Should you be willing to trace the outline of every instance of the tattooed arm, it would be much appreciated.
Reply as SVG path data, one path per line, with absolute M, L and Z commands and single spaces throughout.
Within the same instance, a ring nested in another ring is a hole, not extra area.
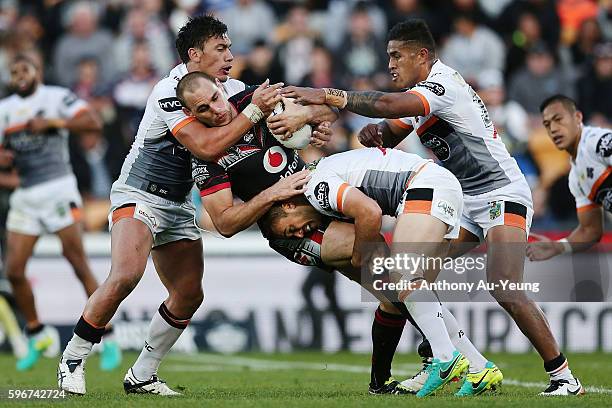
M 419 97 L 413 94 L 404 92 L 390 93 L 375 91 L 347 91 L 330 88 L 316 89 L 290 86 L 281 90 L 283 96 L 294 97 L 299 103 L 314 104 L 326 104 L 334 107 L 343 108 L 364 116 L 389 119 L 405 117 L 422 116 L 426 114 L 425 106 Z
M 418 96 L 408 93 L 388 93 L 376 91 L 350 91 L 346 93 L 346 104 L 345 109 L 358 114 L 365 116 L 377 118 L 389 118 L 389 119 L 406 117 L 421 116 L 425 115 L 425 107 Z

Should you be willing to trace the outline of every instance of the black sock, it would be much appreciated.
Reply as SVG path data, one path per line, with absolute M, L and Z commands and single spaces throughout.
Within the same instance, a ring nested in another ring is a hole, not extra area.
M 557 357 L 549 361 L 545 362 L 544 363 L 544 368 L 546 372 L 550 374 L 552 372 L 553 372 L 562 366 L 566 361 L 566 359 L 562 352 Z
M 378 388 L 384 384 L 391 376 L 391 366 L 394 354 L 402 334 L 406 319 L 400 315 L 396 315 L 385 312 L 378 308 L 375 313 L 375 316 L 372 327 L 372 346 L 373 344 L 371 375 L 371 381 L 370 386 L 374 388 Z
M 28 328 L 26 325 L 25 332 L 28 337 L 29 337 L 33 336 L 43 331 L 44 327 L 44 325 L 40 324 L 39 325 L 33 328 Z
M 93 343 L 100 343 L 102 337 L 106 328 L 98 328 L 92 325 L 85 321 L 83 317 L 81 316 L 74 329 L 74 333 L 83 339 L 89 341 Z

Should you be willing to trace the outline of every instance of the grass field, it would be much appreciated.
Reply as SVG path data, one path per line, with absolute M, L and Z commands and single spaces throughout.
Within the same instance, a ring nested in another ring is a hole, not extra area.
M 86 369 L 88 394 L 83 397 L 70 397 L 62 401 L 39 401 L 17 402 L 0 401 L 0 406 L 84 406 L 96 408 L 156 406 L 171 407 L 199 406 L 208 407 L 390 407 L 398 406 L 461 407 L 520 407 L 524 408 L 553 407 L 612 407 L 612 354 L 572 354 L 570 359 L 572 369 L 587 387 L 587 396 L 567 398 L 544 398 L 535 396 L 543 388 L 547 379 L 542 370 L 541 363 L 536 355 L 488 354 L 502 369 L 506 380 L 499 394 L 460 400 L 451 394 L 459 385 L 453 384 L 432 397 L 421 399 L 410 396 L 372 396 L 367 394 L 369 376 L 368 355 L 344 353 L 334 354 L 310 353 L 287 354 L 245 354 L 229 356 L 206 354 L 191 355 L 171 354 L 161 366 L 160 375 L 172 387 L 183 392 L 185 396 L 166 399 L 153 396 L 125 395 L 122 388 L 122 378 L 127 368 L 135 360 L 136 354 L 126 354 L 122 370 L 109 373 L 99 371 L 97 356 L 90 358 Z M 0 355 L 0 389 L 47 389 L 56 387 L 55 374 L 56 360 L 45 359 L 32 371 L 25 373 L 15 373 L 13 356 Z M 399 379 L 415 372 L 419 367 L 418 360 L 413 356 L 399 355 L 396 359 L 394 374 Z

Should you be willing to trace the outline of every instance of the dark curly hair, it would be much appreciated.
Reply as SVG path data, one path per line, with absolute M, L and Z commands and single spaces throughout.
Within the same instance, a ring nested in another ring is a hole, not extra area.
M 403 41 L 415 43 L 419 47 L 428 49 L 431 53 L 435 53 L 436 49 L 436 45 L 431 32 L 425 21 L 421 19 L 408 19 L 393 26 L 389 32 L 387 37 L 387 41 Z
M 183 63 L 189 62 L 188 50 L 191 48 L 203 48 L 205 42 L 211 38 L 220 37 L 227 33 L 227 26 L 213 15 L 207 14 L 191 17 L 185 25 L 180 29 L 176 39 L 175 45 L 178 53 Z

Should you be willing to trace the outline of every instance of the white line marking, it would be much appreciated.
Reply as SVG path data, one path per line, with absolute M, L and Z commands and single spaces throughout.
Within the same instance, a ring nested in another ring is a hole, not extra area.
M 370 373 L 370 367 L 356 365 L 333 363 L 318 363 L 299 361 L 283 361 L 225 355 L 207 354 L 190 355 L 180 354 L 171 354 L 167 360 L 185 363 L 196 363 L 200 365 L 187 364 L 177 364 L 165 366 L 165 370 L 182 372 L 236 371 L 242 371 L 242 367 L 257 371 L 290 370 L 309 370 L 316 371 L 321 370 L 356 373 Z M 503 384 L 527 388 L 536 388 L 543 389 L 549 384 L 542 382 L 525 382 L 504 377 Z M 398 365 L 402 369 L 393 369 L 394 373 L 399 376 L 412 376 L 422 365 L 406 363 Z M 585 386 L 585 391 L 593 393 L 612 394 L 612 389 L 594 386 Z

